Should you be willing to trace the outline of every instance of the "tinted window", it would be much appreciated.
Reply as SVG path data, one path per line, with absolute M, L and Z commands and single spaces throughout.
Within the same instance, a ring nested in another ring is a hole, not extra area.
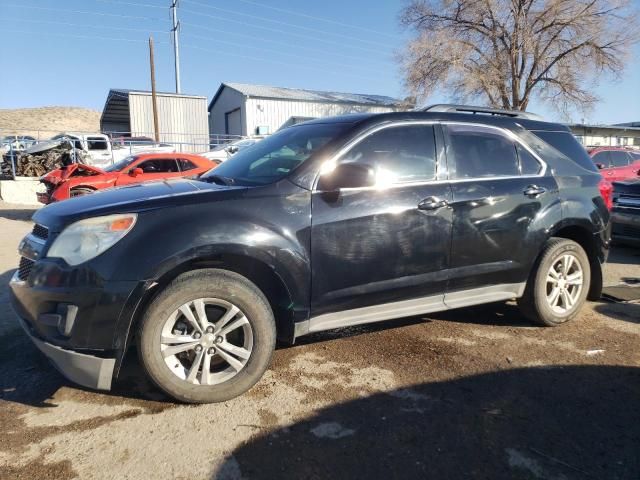
M 127 167 L 128 166 L 138 158 L 138 156 L 128 156 L 118 162 L 115 163 L 108 167 L 104 168 L 104 170 L 110 172 L 119 171 Z
M 141 168 L 144 173 L 171 173 L 178 172 L 178 167 L 175 159 L 154 159 L 150 160 L 144 161 L 137 165 L 136 168 Z
M 584 148 L 575 138 L 571 133 L 567 132 L 535 131 L 531 131 L 537 136 L 561 153 L 585 169 L 592 171 L 597 171 L 596 167 Z
M 197 167 L 194 163 L 187 159 L 180 158 L 178 161 L 180 168 L 181 171 L 187 171 L 195 169 Z
M 521 175 L 535 175 L 541 172 L 542 166 L 538 160 L 525 148 L 522 145 L 518 144 L 516 146 L 520 163 Z
M 490 128 L 476 126 L 458 125 L 450 125 L 446 128 L 448 139 L 447 158 L 452 168 L 452 178 L 471 178 L 513 176 L 519 176 L 519 163 L 514 143 L 510 139 Z
M 436 173 L 434 129 L 432 125 L 416 125 L 414 126 L 403 126 L 386 128 L 370 135 L 349 150 L 341 159 L 341 163 L 356 162 L 370 165 L 375 170 L 377 181 L 384 184 L 422 181 L 434 179 Z
M 352 125 L 348 123 L 328 123 L 326 124 L 310 124 L 290 127 L 279 132 L 234 155 L 219 166 L 204 175 L 201 179 L 207 181 L 210 177 L 213 182 L 223 177 L 236 185 L 261 185 L 276 182 L 290 173 L 326 144 Z
M 593 162 L 598 164 L 602 164 L 605 168 L 609 166 L 609 153 L 605 151 L 601 151 L 592 156 L 592 160 Z
M 622 151 L 610 151 L 609 153 L 611 161 L 611 167 L 617 167 L 628 166 L 629 162 L 629 157 L 626 152 Z

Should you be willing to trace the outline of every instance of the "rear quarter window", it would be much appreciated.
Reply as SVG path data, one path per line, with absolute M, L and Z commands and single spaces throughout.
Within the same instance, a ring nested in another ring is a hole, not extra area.
M 575 138 L 571 133 L 562 131 L 530 131 L 535 135 L 549 145 L 566 157 L 573 161 L 585 169 L 590 171 L 597 172 L 599 171 L 585 149 Z

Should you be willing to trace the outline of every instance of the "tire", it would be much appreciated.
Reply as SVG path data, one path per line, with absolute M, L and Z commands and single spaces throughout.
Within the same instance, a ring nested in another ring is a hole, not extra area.
M 211 403 L 229 400 L 247 391 L 261 378 L 268 366 L 275 348 L 276 332 L 274 317 L 270 305 L 260 290 L 246 278 L 233 272 L 217 269 L 200 269 L 180 275 L 155 297 L 144 313 L 137 335 L 139 357 L 145 372 L 158 387 L 174 399 L 186 403 Z M 173 354 L 182 347 L 189 349 Z
M 91 188 L 85 187 L 77 187 L 79 188 L 75 188 L 70 191 L 70 198 L 74 198 L 77 197 L 91 194 L 95 193 L 95 190 Z
M 533 268 L 527 283 L 524 294 L 517 302 L 523 314 L 533 322 L 543 326 L 556 326 L 566 323 L 577 315 L 584 303 L 589 292 L 591 275 L 589 259 L 581 246 L 572 240 L 560 238 L 551 238 L 545 245 Z M 570 267 L 569 272 L 563 272 L 566 260 Z M 578 289 L 578 279 L 577 273 L 581 273 L 581 282 Z M 563 288 L 568 296 L 562 293 Z

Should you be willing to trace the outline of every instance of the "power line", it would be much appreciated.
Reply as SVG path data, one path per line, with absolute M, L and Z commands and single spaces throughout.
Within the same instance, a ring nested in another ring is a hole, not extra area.
M 236 36 L 253 40 L 270 43 L 287 47 L 291 47 L 291 43 L 275 40 L 263 37 L 231 31 L 223 30 L 203 25 L 195 24 L 188 22 L 181 22 L 182 25 L 222 34 Z M 329 52 L 325 50 L 304 46 L 295 46 L 299 49 L 322 54 L 358 61 L 362 61 L 364 57 L 360 56 L 350 55 L 334 52 Z M 386 61 L 383 59 L 378 59 L 382 62 Z
M 137 7 L 154 8 L 168 9 L 167 8 L 167 7 L 159 5 L 151 4 L 145 4 L 141 3 L 129 2 L 117 0 L 93 0 L 95 1 L 105 3 L 117 4 Z
M 101 25 L 91 25 L 74 23 L 54 21 L 39 20 L 29 19 L 13 19 L 12 22 L 22 22 L 42 24 L 60 25 L 69 26 L 90 28 L 105 29 L 128 31 L 142 32 L 149 33 L 167 33 L 167 30 L 151 30 L 138 28 L 120 27 Z
M 247 48 L 247 44 L 242 44 L 219 39 L 215 37 L 197 35 L 188 33 L 185 33 L 184 35 L 195 38 L 219 43 L 242 48 Z M 304 56 L 261 47 L 257 47 L 253 46 L 252 48 L 256 50 L 261 50 L 268 53 L 274 53 L 280 55 L 305 60 L 309 58 Z M 353 68 L 353 65 L 336 63 L 322 62 L 333 67 L 348 68 Z M 379 72 L 379 69 L 370 68 L 369 71 L 374 72 Z
M 119 37 L 107 37 L 91 35 L 84 35 L 68 34 L 53 32 L 37 32 L 21 30 L 3 29 L 2 32 L 35 35 L 53 36 L 74 38 L 91 39 L 114 41 L 122 41 L 133 42 L 138 43 L 147 42 L 147 40 L 137 39 L 130 39 Z M 168 42 L 155 42 L 157 43 L 168 44 Z
M 277 20 L 270 19 L 263 16 L 254 15 L 222 8 L 191 0 L 184 0 L 184 2 L 190 4 L 208 8 L 223 12 L 255 19 L 289 27 L 296 28 L 326 35 L 331 35 L 353 41 L 365 43 L 376 46 L 388 48 L 388 45 L 378 42 L 358 38 L 334 32 L 294 24 Z
M 55 7 L 46 7 L 31 5 L 7 4 L 4 6 L 8 7 L 34 9 L 50 11 L 79 14 L 116 17 L 121 18 L 151 20 L 157 21 L 162 19 L 155 17 L 151 17 L 135 16 L 119 14 L 99 12 L 85 11 L 76 10 L 62 9 Z
M 227 55 L 236 58 L 242 58 L 267 63 L 287 66 L 291 68 L 291 63 L 287 62 L 269 59 L 241 54 L 231 53 L 224 50 L 219 50 L 209 49 L 194 45 L 188 44 L 183 44 L 183 47 L 199 50 L 220 55 Z M 327 70 L 324 68 L 319 68 L 309 65 L 298 65 L 297 68 L 308 69 L 321 72 L 344 76 L 349 76 L 360 79 L 371 81 L 371 76 L 364 76 L 342 71 L 339 72 Z
M 356 25 L 340 22 L 332 19 L 321 17 L 272 6 L 250 0 L 235 0 L 248 4 L 288 14 L 320 21 L 332 24 L 360 30 L 392 38 L 399 38 L 399 35 L 389 34 L 372 29 Z
M 250 27 L 272 32 L 293 36 L 306 39 L 310 39 L 308 35 L 288 31 L 249 23 L 242 21 L 220 16 L 209 14 L 188 9 L 182 8 L 181 11 L 199 16 L 220 20 L 228 22 L 239 24 L 245 27 Z M 319 38 L 315 37 L 313 41 L 317 42 L 340 46 L 342 48 L 348 48 L 355 49 L 366 52 L 380 54 L 380 51 L 372 48 L 368 48 L 355 45 L 347 45 L 343 42 L 335 41 L 323 38 Z

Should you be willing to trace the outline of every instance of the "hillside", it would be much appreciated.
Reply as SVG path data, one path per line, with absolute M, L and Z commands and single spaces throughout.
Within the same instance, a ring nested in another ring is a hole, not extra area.
M 53 106 L 47 107 L 16 109 L 0 109 L 0 136 L 14 134 L 29 135 L 46 139 L 59 132 L 99 132 L 100 128 L 99 122 L 100 118 L 100 112 L 80 107 L 69 107 Z

